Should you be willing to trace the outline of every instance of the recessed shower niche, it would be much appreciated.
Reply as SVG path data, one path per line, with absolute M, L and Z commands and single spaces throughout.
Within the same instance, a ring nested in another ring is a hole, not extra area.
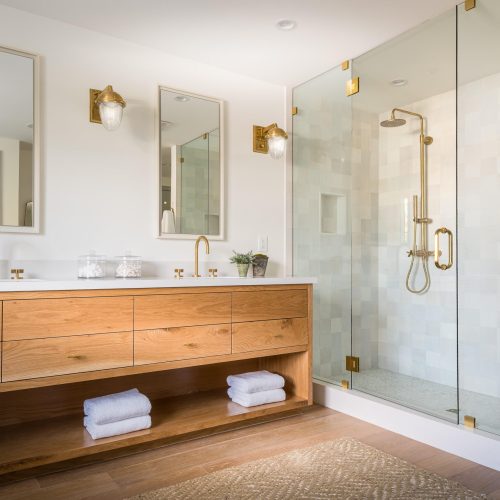
M 346 196 L 342 194 L 322 193 L 320 195 L 320 216 L 321 232 L 322 234 L 345 235 L 346 231 L 347 205 L 346 200 Z

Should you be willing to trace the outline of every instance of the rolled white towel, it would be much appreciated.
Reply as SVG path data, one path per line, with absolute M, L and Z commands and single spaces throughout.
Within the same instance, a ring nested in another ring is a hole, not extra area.
M 275 374 L 265 370 L 260 371 L 250 372 L 237 375 L 231 375 L 227 377 L 227 384 L 239 392 L 248 393 L 252 393 L 276 389 L 280 389 L 284 387 L 285 381 L 281 375 Z
M 97 424 L 88 417 L 84 417 L 84 426 L 94 440 L 97 439 L 119 435 L 141 430 L 147 429 L 151 427 L 151 417 L 148 415 L 144 416 L 136 417 L 106 424 Z
M 84 413 L 96 424 L 102 425 L 136 417 L 147 416 L 151 410 L 151 404 L 148 398 L 136 389 L 126 391 L 90 399 L 84 401 Z
M 276 389 L 252 393 L 242 393 L 230 387 L 227 392 L 232 401 L 244 407 L 249 407 L 283 401 L 286 399 L 286 392 L 282 389 Z

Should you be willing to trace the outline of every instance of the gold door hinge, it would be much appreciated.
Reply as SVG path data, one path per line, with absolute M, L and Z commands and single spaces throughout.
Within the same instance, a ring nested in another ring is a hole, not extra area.
M 297 115 L 298 113 L 298 108 L 297 106 L 293 106 L 292 109 L 292 113 L 291 111 L 292 116 Z
M 359 372 L 360 370 L 359 357 L 350 356 L 346 356 L 346 370 L 352 372 Z
M 475 417 L 467 415 L 465 415 L 464 418 L 464 426 L 468 428 L 474 429 L 476 426 L 476 421 Z
M 346 83 L 346 96 L 351 96 L 359 92 L 359 77 L 356 77 L 349 80 Z
M 348 388 L 349 390 L 349 381 L 344 379 L 342 381 L 341 379 L 341 384 L 342 388 L 347 390 Z
M 350 64 L 349 60 L 346 60 L 341 63 L 341 67 L 342 71 L 345 71 L 349 69 Z
M 476 6 L 476 0 L 465 0 L 465 11 L 468 11 L 474 9 Z
M 184 159 L 182 156 L 180 159 L 180 163 L 184 163 Z

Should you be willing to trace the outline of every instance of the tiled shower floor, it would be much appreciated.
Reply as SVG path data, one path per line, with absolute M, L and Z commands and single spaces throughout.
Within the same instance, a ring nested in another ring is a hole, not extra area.
M 429 414 L 455 423 L 458 417 L 457 404 L 457 392 L 456 388 L 409 376 L 381 369 L 374 369 L 352 374 L 352 388 Z M 477 428 L 500 435 L 500 398 L 493 397 L 470 391 L 460 390 L 460 423 L 463 423 L 463 415 L 475 416 Z M 346 376 L 342 375 L 338 380 Z

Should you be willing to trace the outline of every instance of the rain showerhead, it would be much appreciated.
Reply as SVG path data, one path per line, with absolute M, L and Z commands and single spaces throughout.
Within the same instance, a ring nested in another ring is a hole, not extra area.
M 406 124 L 406 120 L 400 118 L 396 118 L 392 117 L 390 119 L 382 121 L 380 124 L 380 126 L 388 128 L 389 127 L 398 127 L 403 125 Z

